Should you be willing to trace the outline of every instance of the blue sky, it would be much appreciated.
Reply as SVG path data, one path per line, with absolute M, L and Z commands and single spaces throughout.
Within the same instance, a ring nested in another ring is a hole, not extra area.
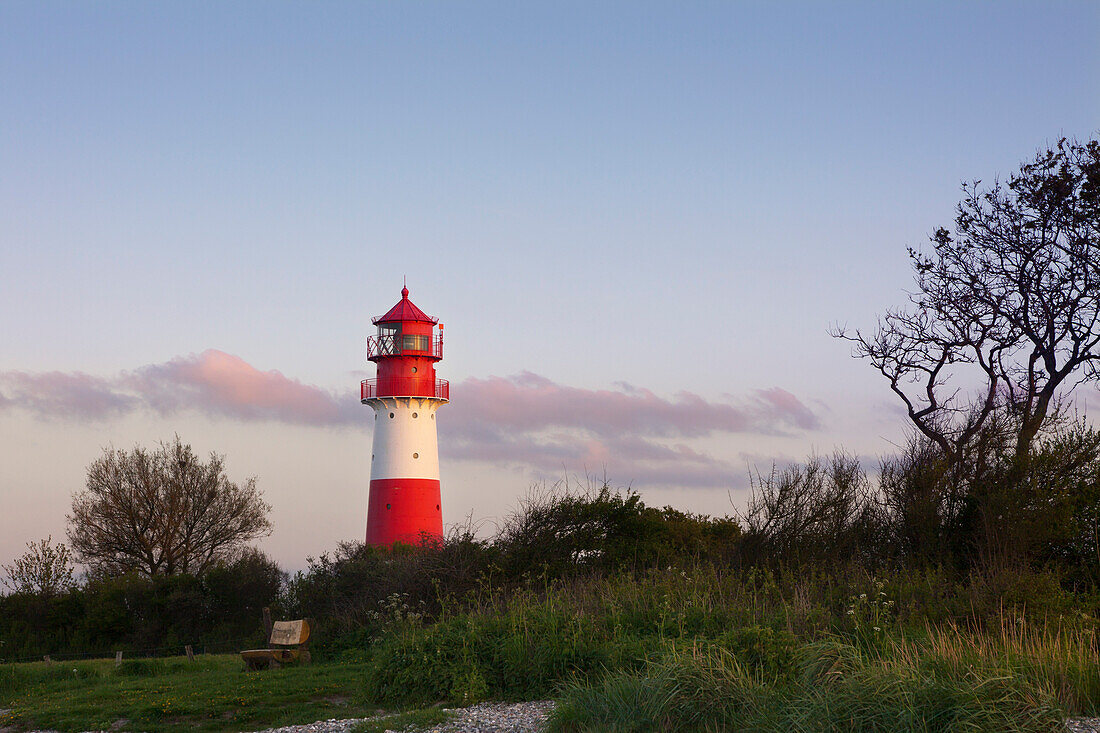
M 493 518 L 561 458 L 560 476 L 596 469 L 586 461 L 607 455 L 612 480 L 690 509 L 727 512 L 748 467 L 844 445 L 865 456 L 888 452 L 905 428 L 885 387 L 826 332 L 831 323 L 867 325 L 911 285 L 904 249 L 951 219 L 961 180 L 1006 175 L 1037 149 L 1061 136 L 1092 137 L 1100 127 L 1100 7 L 1094 3 L 138 3 L 66 4 L 3 2 L 0 16 L 0 371 L 25 389 L 133 390 L 134 374 L 191 375 L 220 354 L 340 400 L 368 371 L 361 351 L 371 318 L 392 306 L 406 274 L 414 302 L 447 323 L 448 353 L 440 374 L 470 389 L 440 414 L 442 441 L 450 412 L 453 452 L 442 451 L 449 518 Z M 303 481 L 323 499 L 309 540 L 273 534 L 267 548 L 286 563 L 362 533 L 370 426 L 345 417 L 328 426 L 212 407 L 221 393 L 176 380 L 156 389 L 190 389 L 197 402 L 167 413 L 153 407 L 91 415 L 26 401 L 0 410 L 0 488 L 11 501 L 0 557 L 12 557 L 25 540 L 63 532 L 67 499 L 102 446 L 153 442 L 178 432 L 200 449 L 225 451 L 238 475 L 259 474 L 279 518 L 301 513 Z M 476 441 L 500 430 L 473 403 L 544 383 L 555 385 L 547 394 L 613 411 L 622 382 L 655 397 L 638 430 L 599 422 L 523 421 L 540 451 L 503 459 L 501 444 Z M 690 450 L 724 466 L 710 486 L 670 483 L 676 461 L 645 465 L 657 445 Z M 660 421 L 690 408 L 682 393 L 750 415 L 692 435 Z M 766 424 L 778 388 L 815 416 L 785 412 Z

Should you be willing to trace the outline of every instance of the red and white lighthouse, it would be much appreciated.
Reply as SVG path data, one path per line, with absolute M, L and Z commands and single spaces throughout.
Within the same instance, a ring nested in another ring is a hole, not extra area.
M 436 377 L 435 364 L 443 358 L 443 325 L 408 300 L 408 288 L 402 288 L 400 301 L 384 315 L 371 320 L 378 327 L 377 334 L 367 338 L 367 359 L 377 364 L 377 377 L 361 382 L 361 402 L 374 408 L 375 416 L 366 534 L 366 543 L 373 545 L 390 545 L 397 541 L 415 545 L 442 537 L 442 520 L 435 411 L 449 400 L 449 383 Z

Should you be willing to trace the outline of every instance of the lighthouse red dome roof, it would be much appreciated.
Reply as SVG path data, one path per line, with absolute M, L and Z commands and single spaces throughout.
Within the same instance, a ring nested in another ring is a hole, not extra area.
M 408 298 L 409 290 L 404 286 L 401 292 L 402 299 L 384 315 L 372 319 L 373 324 L 397 322 L 404 321 L 436 323 L 437 319 L 431 317 L 414 304 Z

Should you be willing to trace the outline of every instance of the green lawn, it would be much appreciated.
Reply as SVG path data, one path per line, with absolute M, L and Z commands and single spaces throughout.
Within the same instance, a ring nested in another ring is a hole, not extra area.
M 118 724 L 118 730 L 163 731 L 201 730 L 242 731 L 335 718 L 365 717 L 382 712 L 363 695 L 362 664 L 319 664 L 248 673 L 237 655 L 202 656 L 192 663 L 185 658 L 130 660 L 116 668 L 113 660 L 0 665 L 0 711 L 0 728 L 7 726 L 19 729 L 50 728 L 62 731 L 101 730 Z

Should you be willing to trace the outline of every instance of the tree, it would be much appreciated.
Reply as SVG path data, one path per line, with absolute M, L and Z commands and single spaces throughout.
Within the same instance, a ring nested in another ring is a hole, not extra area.
M 162 443 L 153 453 L 137 446 L 130 452 L 109 449 L 89 466 L 85 490 L 74 496 L 67 535 L 81 562 L 88 564 L 94 575 L 116 575 L 134 571 L 150 576 L 190 573 L 198 575 L 215 564 L 236 557 L 247 542 L 270 533 L 271 525 L 267 518 L 270 506 L 263 501 L 254 477 L 239 485 L 229 481 L 224 472 L 224 457 L 213 452 L 205 463 L 176 436 L 174 443 Z
M 2 566 L 8 576 L 2 581 L 12 592 L 49 598 L 69 589 L 73 586 L 73 569 L 70 551 L 64 543 L 53 544 L 52 536 L 37 543 L 27 542 L 28 550 L 11 565 Z
M 1011 422 L 1016 462 L 1025 462 L 1031 445 L 1066 393 L 1082 381 L 1098 379 L 1100 357 L 1100 142 L 1068 142 L 1064 139 L 1024 165 L 1005 182 L 983 190 L 980 181 L 964 184 L 952 231 L 938 227 L 931 236 L 932 252 L 909 251 L 918 290 L 910 296 L 911 308 L 887 311 L 873 336 L 838 328 L 833 335 L 855 342 L 854 356 L 870 360 L 903 402 L 916 429 L 939 446 L 950 464 L 958 464 L 995 411 L 1002 411 Z

